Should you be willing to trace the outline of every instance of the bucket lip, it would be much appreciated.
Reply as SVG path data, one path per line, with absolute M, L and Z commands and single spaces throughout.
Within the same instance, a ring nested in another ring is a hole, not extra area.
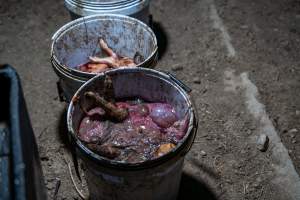
M 64 0 L 67 2 L 72 2 L 76 4 L 89 4 L 94 5 L 92 4 L 99 5 L 107 5 L 120 4 L 124 4 L 134 2 L 139 2 L 142 0 L 111 0 L 105 1 L 89 0 Z
M 184 156 L 189 150 L 195 138 L 198 123 L 197 118 L 197 114 L 194 107 L 189 94 L 179 85 L 170 78 L 170 76 L 163 72 L 157 70 L 145 68 L 132 68 L 126 67 L 122 68 L 116 69 L 101 73 L 94 77 L 89 80 L 78 89 L 74 95 L 68 107 L 67 114 L 67 121 L 68 133 L 71 137 L 72 143 L 76 145 L 79 150 L 87 156 L 87 158 L 92 160 L 100 164 L 109 168 L 113 168 L 127 170 L 137 170 L 149 168 L 157 166 L 168 161 L 177 156 L 178 157 Z M 129 163 L 118 161 L 111 160 L 107 158 L 101 156 L 88 149 L 80 139 L 78 139 L 77 135 L 73 128 L 72 123 L 72 113 L 74 106 L 74 101 L 75 103 L 80 92 L 85 87 L 93 82 L 100 77 L 109 74 L 118 72 L 129 73 L 144 72 L 151 73 L 154 75 L 158 75 L 166 81 L 168 81 L 179 90 L 184 94 L 185 98 L 188 103 L 189 122 L 188 127 L 186 134 L 176 146 L 176 147 L 166 154 L 157 158 L 136 163 Z
M 53 70 L 58 74 L 59 78 L 61 74 L 62 75 L 67 78 L 70 79 L 71 79 L 77 82 L 81 82 L 83 85 L 88 79 L 88 78 L 76 76 L 74 74 L 68 73 L 69 72 L 62 70 L 58 65 L 57 67 L 56 63 L 51 62 L 51 63 Z
M 98 1 L 90 1 L 80 0 L 82 1 L 74 0 L 65 0 L 65 4 L 67 8 L 76 13 L 83 14 L 78 11 L 85 12 L 86 12 L 90 14 L 89 12 L 96 12 L 95 14 L 98 12 L 105 12 L 112 13 L 116 12 L 116 13 L 129 15 L 139 11 L 143 9 L 145 7 L 149 5 L 150 1 L 151 0 L 124 0 L 112 1 L 114 0 L 104 2 Z
M 90 73 L 81 71 L 74 68 L 69 67 L 65 65 L 60 62 L 55 54 L 54 47 L 57 39 L 64 34 L 71 28 L 76 26 L 82 23 L 83 22 L 85 23 L 89 21 L 98 20 L 106 20 L 110 17 L 112 17 L 114 21 L 115 20 L 125 21 L 129 23 L 136 23 L 136 22 L 140 25 L 147 31 L 151 34 L 153 43 L 154 43 L 154 49 L 150 55 L 142 62 L 135 66 L 139 67 L 150 61 L 158 52 L 157 38 L 152 29 L 143 22 L 132 17 L 116 14 L 94 14 L 96 15 L 84 16 L 86 17 L 81 17 L 68 23 L 64 25 L 55 32 L 52 37 L 52 41 L 50 55 L 52 60 L 62 69 L 70 73 L 74 73 L 89 77 L 95 76 L 96 75 L 100 73 Z
M 65 2 L 65 6 L 69 12 L 74 14 L 78 16 L 88 16 L 98 14 L 119 14 L 127 16 L 133 16 L 138 13 L 141 12 L 146 9 L 149 9 L 149 1 L 145 1 L 141 3 L 133 3 L 129 5 L 126 6 L 128 7 L 120 6 L 105 6 L 101 5 L 95 6 L 89 6 L 75 5 Z

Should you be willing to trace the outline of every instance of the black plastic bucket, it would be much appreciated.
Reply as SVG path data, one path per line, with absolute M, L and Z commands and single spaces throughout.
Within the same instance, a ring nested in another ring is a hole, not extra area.
M 139 68 L 123 68 L 106 72 L 98 75 L 87 82 L 76 92 L 68 108 L 67 120 L 69 133 L 71 139 L 76 147 L 78 155 L 83 161 L 87 168 L 86 173 L 87 181 L 91 199 L 97 199 L 106 200 L 110 199 L 123 200 L 141 199 L 146 200 L 170 200 L 176 199 L 179 187 L 184 159 L 184 157 L 191 147 L 197 130 L 197 117 L 195 113 L 195 109 L 190 98 L 190 90 L 186 90 L 183 84 L 172 76 L 168 74 L 151 69 Z M 82 96 L 86 91 L 94 91 L 103 95 L 104 81 L 105 75 L 109 75 L 112 79 L 116 98 L 125 99 L 127 98 L 138 97 L 150 102 L 164 102 L 172 104 L 181 119 L 187 114 L 189 115 L 189 125 L 185 136 L 172 151 L 158 158 L 140 163 L 126 163 L 118 161 L 114 161 L 100 156 L 94 153 L 90 150 L 78 139 L 77 134 L 79 124 L 84 115 L 81 106 L 89 111 L 93 106 L 92 102 L 84 101 L 80 106 L 78 102 L 78 97 Z

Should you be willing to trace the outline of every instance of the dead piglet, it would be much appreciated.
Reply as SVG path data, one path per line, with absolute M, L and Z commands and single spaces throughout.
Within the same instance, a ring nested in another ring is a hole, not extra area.
M 135 67 L 136 65 L 133 60 L 133 59 L 126 57 L 119 57 L 116 59 L 112 57 L 110 57 L 100 58 L 95 56 L 91 56 L 90 58 L 89 56 L 90 62 L 90 63 L 106 65 L 106 66 L 111 68 L 128 67 Z
M 90 61 L 93 63 L 98 64 L 102 64 L 106 65 L 111 68 L 126 67 L 132 67 L 136 66 L 133 59 L 127 57 L 119 56 L 110 48 L 108 46 L 106 42 L 102 39 L 100 39 L 99 42 L 100 48 L 109 56 L 107 57 L 101 58 L 94 56 L 89 57 Z
M 133 59 L 127 57 L 119 56 L 110 48 L 108 46 L 106 42 L 102 39 L 100 39 L 99 42 L 100 48 L 106 52 L 106 54 L 110 57 L 107 57 L 108 61 L 108 63 L 111 67 L 115 68 L 116 67 L 132 67 L 136 66 Z
M 110 117 L 114 120 L 121 122 L 125 120 L 128 116 L 128 112 L 127 109 L 119 108 L 113 104 L 114 103 L 108 101 L 101 97 L 96 93 L 89 91 L 84 94 L 85 97 L 93 99 L 97 105 L 101 107 L 105 112 L 105 115 Z
M 82 64 L 84 65 L 79 65 L 78 69 L 81 71 L 91 73 L 99 73 L 105 71 L 109 69 L 109 66 L 107 64 L 99 63 L 87 62 L 89 63 Z
M 108 47 L 107 43 L 101 38 L 99 40 L 99 45 L 102 50 L 110 57 L 114 59 L 117 59 L 118 57 L 118 56 L 112 49 Z
M 117 62 L 119 67 L 135 67 L 136 65 L 133 59 L 126 57 L 119 57 L 118 61 Z
M 89 62 L 86 63 L 78 66 L 77 68 L 82 71 L 84 72 L 93 73 L 100 73 L 112 68 L 127 67 L 132 67 L 136 66 L 136 64 L 133 59 L 127 57 L 119 56 L 110 48 L 108 46 L 106 42 L 102 39 L 99 40 L 99 45 L 100 47 L 108 57 L 101 58 L 96 56 L 90 56 L 89 58 Z
M 99 64 L 105 65 L 109 68 L 116 68 L 118 67 L 118 63 L 116 63 L 115 59 L 111 57 L 100 58 L 95 56 L 90 56 L 89 59 L 90 59 L 90 63 Z

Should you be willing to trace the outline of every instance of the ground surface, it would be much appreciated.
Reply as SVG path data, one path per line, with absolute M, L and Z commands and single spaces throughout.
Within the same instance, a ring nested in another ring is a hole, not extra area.
M 196 195 L 210 199 L 267 199 L 271 200 L 300 199 L 299 192 L 300 181 L 296 171 L 300 172 L 300 66 L 299 62 L 300 38 L 300 2 L 296 0 L 260 0 L 248 1 L 228 0 L 222 1 L 204 0 L 152 1 L 151 10 L 155 20 L 164 33 L 166 46 L 165 51 L 156 68 L 171 71 L 193 89 L 193 96 L 199 112 L 199 128 L 196 141 L 186 159 L 180 195 L 180 200 L 189 195 L 195 195 L 193 199 L 199 199 Z M 63 1 L 12 0 L 6 1 L 2 0 L 0 4 L 0 63 L 9 63 L 17 69 L 21 78 L 29 112 L 39 147 L 49 199 L 52 198 L 57 179 L 62 180 L 57 199 L 79 199 L 70 179 L 67 166 L 63 158 L 67 155 L 63 115 L 66 104 L 59 101 L 56 89 L 57 78 L 49 63 L 51 36 L 59 27 L 69 21 L 69 16 L 63 5 Z M 270 144 L 267 152 L 260 152 L 257 148 L 256 139 L 261 134 L 269 135 Z

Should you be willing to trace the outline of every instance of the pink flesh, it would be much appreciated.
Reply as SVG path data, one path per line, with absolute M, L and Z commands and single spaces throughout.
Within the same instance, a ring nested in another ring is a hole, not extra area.
M 107 55 L 113 58 L 117 59 L 118 57 L 116 53 L 110 48 L 108 46 L 106 42 L 102 39 L 100 39 L 99 44 L 102 50 L 104 50 Z
M 187 116 L 185 116 L 184 119 L 177 121 L 170 127 L 165 130 L 166 132 L 167 137 L 176 142 L 177 143 L 185 136 L 188 126 L 188 124 L 189 120 Z
M 98 107 L 96 107 L 92 109 L 88 112 L 89 117 L 90 116 L 94 116 L 92 115 L 99 114 L 97 115 L 102 116 L 106 113 L 105 112 L 102 108 Z
M 103 127 L 103 123 L 100 121 L 95 121 L 91 120 L 91 117 L 85 117 L 81 122 L 79 129 L 79 133 L 78 135 L 81 140 L 85 142 L 95 142 L 102 138 L 104 133 Z
M 85 117 L 82 119 L 79 129 L 79 133 L 78 135 L 81 140 L 87 142 L 95 142 L 102 138 L 104 133 L 104 129 L 103 124 L 99 119 L 99 116 L 103 116 L 105 112 L 104 111 L 102 108 L 98 107 L 91 109 L 87 114 L 89 115 Z M 94 119 L 96 115 L 98 118 Z
M 182 119 L 178 120 L 174 109 L 171 105 L 162 103 L 149 103 L 135 104 L 133 105 L 126 102 L 119 102 L 115 104 L 119 108 L 125 108 L 129 110 L 129 115 L 127 119 L 120 123 L 113 123 L 109 129 L 103 125 L 105 123 L 101 117 L 105 112 L 100 108 L 94 108 L 88 112 L 89 116 L 84 117 L 80 124 L 78 137 L 83 141 L 87 143 L 101 141 L 107 134 L 109 132 L 111 137 L 103 144 L 110 145 L 121 146 L 125 148 L 119 157 L 114 159 L 132 162 L 138 162 L 155 157 L 154 153 L 160 144 L 169 143 L 177 144 L 182 139 L 186 133 L 188 124 L 188 116 L 186 116 Z M 127 147 L 133 149 L 134 151 L 126 149 Z
M 143 126 L 144 129 L 151 130 L 159 130 L 160 128 L 157 124 L 153 122 L 153 121 L 149 115 L 148 106 L 140 104 L 138 105 L 131 105 L 127 103 L 117 103 L 117 106 L 123 108 L 127 108 L 129 112 L 129 119 L 128 119 L 133 126 L 139 127 Z
M 159 126 L 163 128 L 167 128 L 173 125 L 176 120 L 177 122 L 177 119 L 176 114 L 174 109 L 171 105 L 167 104 L 157 103 L 152 103 L 147 105 L 150 111 L 150 116 L 155 123 Z

